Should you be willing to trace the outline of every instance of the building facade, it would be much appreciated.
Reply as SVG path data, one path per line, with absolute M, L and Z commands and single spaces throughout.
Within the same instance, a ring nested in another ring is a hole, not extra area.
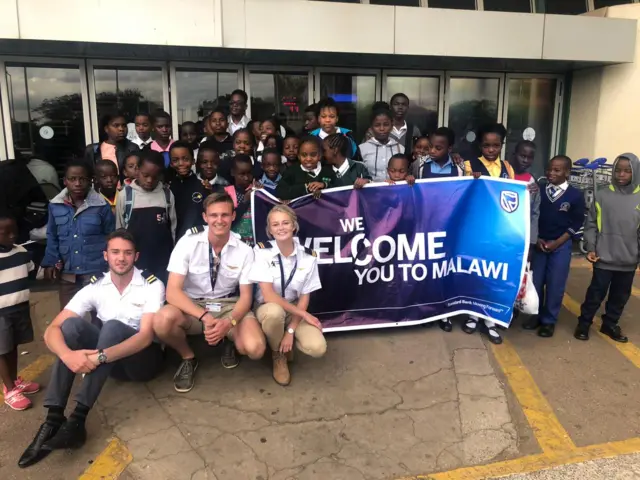
M 475 139 L 474 130 L 492 120 L 504 123 L 509 131 L 504 155 L 509 155 L 518 139 L 533 139 L 539 147 L 534 168 L 541 175 L 545 161 L 553 154 L 566 153 L 574 157 L 611 157 L 640 143 L 633 120 L 635 101 L 640 102 L 636 89 L 637 21 L 640 5 L 627 0 L 219 0 L 109 0 L 0 0 L 0 159 L 34 155 L 61 167 L 70 157 L 81 155 L 85 145 L 100 140 L 99 117 L 115 108 L 125 112 L 131 122 L 136 112 L 162 109 L 172 114 L 175 137 L 182 121 L 198 121 L 218 105 L 225 105 L 233 89 L 242 88 L 250 95 L 248 115 L 258 120 L 276 114 L 295 130 L 301 129 L 305 106 L 331 95 L 341 106 L 340 122 L 361 138 L 368 127 L 371 105 L 401 91 L 411 99 L 409 119 L 425 133 L 445 124 L 456 132 L 456 148 L 464 152 Z

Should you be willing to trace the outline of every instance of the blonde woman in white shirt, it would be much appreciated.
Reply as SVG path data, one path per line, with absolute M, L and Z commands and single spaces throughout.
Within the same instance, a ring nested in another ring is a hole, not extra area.
M 273 378 L 280 385 L 288 385 L 291 380 L 287 362 L 292 353 L 294 342 L 299 351 L 316 358 L 323 356 L 326 351 L 326 342 L 322 332 L 322 326 L 319 320 L 307 311 L 311 293 L 321 288 L 315 252 L 301 245 L 295 235 L 299 228 L 295 212 L 287 206 L 278 205 L 271 210 L 267 218 L 267 235 L 274 240 L 254 246 L 255 260 L 249 275 L 250 282 L 260 285 L 256 297 L 257 308 L 256 315 L 273 353 Z

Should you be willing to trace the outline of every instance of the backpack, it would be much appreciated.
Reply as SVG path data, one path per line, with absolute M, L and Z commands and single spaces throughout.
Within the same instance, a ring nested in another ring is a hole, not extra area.
M 124 187 L 125 191 L 125 208 L 123 218 L 124 224 L 124 228 L 128 230 L 129 223 L 131 216 L 133 208 L 134 198 L 134 190 L 129 184 Z M 163 190 L 165 197 L 165 204 L 167 219 L 170 223 L 170 199 L 171 193 L 168 187 L 164 185 Z

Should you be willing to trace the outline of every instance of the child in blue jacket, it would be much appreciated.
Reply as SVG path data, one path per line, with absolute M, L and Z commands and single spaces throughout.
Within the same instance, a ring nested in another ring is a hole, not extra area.
M 48 208 L 47 241 L 45 253 L 41 266 L 45 268 L 45 278 L 52 280 L 58 278 L 61 282 L 59 295 L 62 310 L 69 301 L 84 285 L 88 284 L 93 275 L 106 271 L 107 265 L 103 255 L 106 245 L 106 236 L 115 229 L 115 218 L 108 202 L 91 187 L 92 174 L 87 163 L 82 160 L 73 160 L 66 165 L 64 180 L 65 188 L 51 200 Z

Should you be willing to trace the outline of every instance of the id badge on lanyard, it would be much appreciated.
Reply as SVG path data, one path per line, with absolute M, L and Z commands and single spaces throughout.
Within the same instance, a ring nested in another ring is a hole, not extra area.
M 284 272 L 283 263 L 281 255 L 278 255 L 279 266 L 281 275 L 280 279 L 281 283 L 281 295 L 284 299 L 286 289 L 292 281 L 296 271 L 297 267 L 297 254 L 296 259 L 292 270 L 285 284 L 284 276 Z

